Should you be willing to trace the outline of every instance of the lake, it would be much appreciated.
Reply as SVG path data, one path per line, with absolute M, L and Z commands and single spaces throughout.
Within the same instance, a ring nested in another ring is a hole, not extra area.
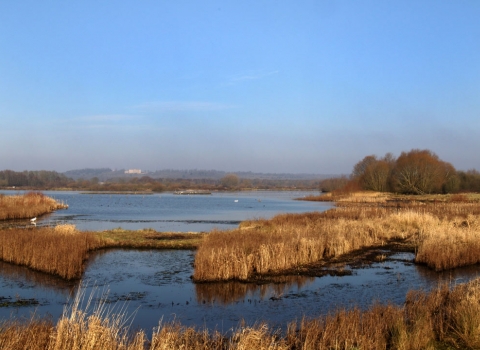
M 102 300 L 109 306 L 133 316 L 132 327 L 145 329 L 148 335 L 160 320 L 164 322 L 176 320 L 184 324 L 227 332 L 244 320 L 249 324 L 264 320 L 284 330 L 288 322 L 327 313 L 339 308 L 359 307 L 366 308 L 375 302 L 403 304 L 408 289 L 432 289 L 440 283 L 461 283 L 477 277 L 480 269 L 476 266 L 438 273 L 412 263 L 413 253 L 397 253 L 384 262 L 375 263 L 368 268 L 350 268 L 353 275 L 338 277 L 326 276 L 321 278 L 294 276 L 276 278 L 273 283 L 258 285 L 234 282 L 197 284 L 191 282 L 195 251 L 121 250 L 92 252 L 83 279 L 86 296 L 94 293 L 94 302 Z M 132 229 L 153 228 L 159 231 L 207 231 L 213 228 L 235 228 L 241 220 L 261 217 L 268 218 L 283 212 L 321 211 L 332 207 L 330 203 L 317 203 L 291 200 L 307 194 L 303 192 L 259 192 L 214 194 L 210 196 L 180 196 L 171 194 L 139 195 L 88 195 L 71 192 L 44 192 L 68 204 L 69 208 L 41 218 L 38 225 L 54 225 L 60 223 L 72 223 L 82 230 L 100 230 L 118 227 Z M 68 300 L 72 298 L 80 282 L 66 282 L 58 278 L 6 263 L 0 263 L 0 318 L 27 317 L 34 312 L 38 315 L 50 315 L 55 319 L 59 317 Z M 25 220 L 18 225 L 30 225 Z
M 161 232 L 208 232 L 215 228 L 220 229 L 231 229 L 237 227 L 241 221 L 256 218 L 269 218 L 281 213 L 298 213 L 312 211 L 323 211 L 332 207 L 331 203 L 300 201 L 293 200 L 307 195 L 314 194 L 318 195 L 318 192 L 291 191 L 261 191 L 226 193 L 214 193 L 210 195 L 176 195 L 169 193 L 146 195 L 100 194 L 84 194 L 77 192 L 44 191 L 43 193 L 70 206 L 67 210 L 60 210 L 37 219 L 37 226 L 67 223 L 74 224 L 78 229 L 83 231 L 90 230 L 95 231 L 112 229 L 118 227 L 134 230 L 146 228 L 151 228 Z M 20 226 L 30 225 L 29 220 L 20 220 L 14 223 Z M 16 194 L 20 192 L 8 191 L 0 191 L 5 194 Z M 2 225 L 11 225 L 11 221 Z

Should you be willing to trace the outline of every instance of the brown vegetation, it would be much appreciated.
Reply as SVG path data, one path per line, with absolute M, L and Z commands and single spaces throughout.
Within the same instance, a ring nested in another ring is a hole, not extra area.
M 24 219 L 31 218 L 55 211 L 55 210 L 67 208 L 68 206 L 42 194 L 37 192 L 29 192 L 23 195 L 7 196 L 0 193 L 0 220 L 13 219 Z
M 404 152 L 396 159 L 390 152 L 381 158 L 370 154 L 354 165 L 350 178 L 345 175 L 321 180 L 319 184 L 319 190 L 325 193 L 329 192 L 346 193 L 364 190 L 369 191 L 395 192 L 403 194 L 418 194 L 480 192 L 480 172 L 474 169 L 466 171 L 457 170 L 449 163 L 441 160 L 433 151 L 414 149 L 408 152 Z
M 134 231 L 119 228 L 98 232 L 93 232 L 93 234 L 104 242 L 104 248 L 123 248 L 146 249 L 196 249 L 199 245 L 205 236 L 205 234 L 199 233 L 184 233 L 178 232 L 174 233 L 168 232 L 158 232 L 152 229 L 143 229 Z
M 285 331 L 273 329 L 266 323 L 261 323 L 251 326 L 241 324 L 228 335 L 222 334 L 215 330 L 199 329 L 183 326 L 178 323 L 161 324 L 154 330 L 149 341 L 143 330 L 132 332 L 127 328 L 127 315 L 113 312 L 100 305 L 90 312 L 91 297 L 84 308 L 80 308 L 80 297 L 78 292 L 75 302 L 55 324 L 50 320 L 34 319 L 22 323 L 16 320 L 3 321 L 0 325 L 0 347 L 6 349 L 127 349 L 131 350 L 158 349 L 215 349 L 224 350 L 257 349 L 284 349 L 288 350 L 307 349 L 357 349 L 361 350 L 394 349 L 414 350 L 419 349 L 480 349 L 480 279 L 459 285 L 450 290 L 446 285 L 431 292 L 412 291 L 407 294 L 404 306 L 376 305 L 365 311 L 355 308 L 348 310 L 339 310 L 328 315 L 291 322 Z
M 0 240 L 2 247 L 0 251 L 0 260 L 19 265 L 23 265 L 36 270 L 59 276 L 66 279 L 77 279 L 81 277 L 85 268 L 85 263 L 88 258 L 88 253 L 93 250 L 111 248 L 162 249 L 195 249 L 204 236 L 200 234 L 178 233 L 159 233 L 153 230 L 128 231 L 120 229 L 100 232 L 83 232 L 76 230 L 74 225 L 65 224 L 54 227 L 19 229 L 8 229 L 0 230 Z
M 97 249 L 103 246 L 105 243 L 98 239 L 92 233 L 76 231 L 72 225 L 63 225 L 52 228 L 44 228 L 12 229 L 0 230 L 0 241 L 2 245 L 0 252 L 0 260 L 19 265 L 23 265 L 36 270 L 56 275 L 66 279 L 73 279 L 80 278 L 84 270 L 87 257 L 90 250 Z
M 457 172 L 450 163 L 440 160 L 436 154 L 429 150 L 412 149 L 410 152 L 402 152 L 398 158 L 394 158 L 392 154 L 388 153 L 383 158 L 378 158 L 374 155 L 370 155 L 365 157 L 354 166 L 351 176 L 350 181 L 358 184 L 362 190 L 380 191 L 384 192 L 389 191 L 406 194 L 454 193 L 460 189 L 474 191 L 474 184 L 478 183 L 475 171 L 467 173 L 461 172 Z
M 360 249 L 382 246 L 394 241 L 406 243 L 412 251 L 416 251 L 416 262 L 425 264 L 438 270 L 473 264 L 480 262 L 480 206 L 478 202 L 470 200 L 458 201 L 458 196 L 449 201 L 449 196 L 417 197 L 416 201 L 408 197 L 393 197 L 383 193 L 368 192 L 359 194 L 337 196 L 337 208 L 322 213 L 288 214 L 279 215 L 269 220 L 255 220 L 242 223 L 238 230 L 211 232 L 200 246 L 196 255 L 194 277 L 195 281 L 251 280 L 266 275 L 275 275 L 301 270 L 304 265 L 330 260 Z

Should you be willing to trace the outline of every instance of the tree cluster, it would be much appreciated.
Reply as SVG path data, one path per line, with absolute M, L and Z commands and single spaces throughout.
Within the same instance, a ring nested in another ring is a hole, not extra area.
M 382 192 L 389 191 L 406 194 L 417 194 L 450 193 L 458 191 L 460 184 L 459 177 L 456 170 L 450 163 L 440 160 L 436 154 L 429 150 L 424 150 L 414 149 L 408 152 L 402 152 L 398 159 L 388 152 L 383 158 L 378 158 L 374 155 L 367 156 L 355 165 L 351 176 L 352 180 L 357 181 L 360 187 L 365 190 L 380 191 Z
M 405 194 L 425 194 L 471 192 L 480 192 L 480 172 L 474 169 L 466 171 L 457 171 L 452 164 L 441 160 L 436 154 L 429 150 L 412 149 L 408 152 L 404 152 L 396 159 L 390 152 L 381 158 L 371 154 L 365 157 L 355 165 L 350 176 L 335 177 L 321 180 L 319 189 L 323 192 L 349 192 L 361 190 L 368 190 L 382 192 L 393 192 Z

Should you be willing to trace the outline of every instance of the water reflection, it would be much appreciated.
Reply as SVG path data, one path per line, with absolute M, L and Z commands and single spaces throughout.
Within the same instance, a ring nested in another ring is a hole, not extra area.
M 72 296 L 78 285 L 78 282 L 68 282 L 63 279 L 44 273 L 32 270 L 26 267 L 12 264 L 0 261 L 0 274 L 3 278 L 3 288 L 7 285 L 21 289 L 40 289 L 51 290 L 61 294 L 66 298 Z
M 278 276 L 270 279 L 271 283 L 258 285 L 251 283 L 244 283 L 235 281 L 225 282 L 203 283 L 195 284 L 196 299 L 198 303 L 219 303 L 223 305 L 227 305 L 241 301 L 245 302 L 245 298 L 249 296 L 256 295 L 262 300 L 267 299 L 278 300 L 289 290 L 293 287 L 301 289 L 312 283 L 315 279 L 314 277 L 292 276 Z
M 480 267 L 477 263 L 477 265 L 468 266 L 440 272 L 436 272 L 428 267 L 420 265 L 416 265 L 416 270 L 419 276 L 423 279 L 433 284 L 442 283 L 447 283 L 453 285 L 466 282 L 476 278 L 480 277 Z
M 92 253 L 84 277 L 88 287 L 84 292 L 87 297 L 95 288 L 110 290 L 109 296 L 104 300 L 112 305 L 118 302 L 125 305 L 125 312 L 129 315 L 136 314 L 131 326 L 149 331 L 162 319 L 165 323 L 176 320 L 187 326 L 214 328 L 225 331 L 236 326 L 243 320 L 250 324 L 264 320 L 276 327 L 284 327 L 293 320 L 325 314 L 339 308 L 359 307 L 368 308 L 373 302 L 402 304 L 408 291 L 414 289 L 428 290 L 443 282 L 460 283 L 479 276 L 480 267 L 476 266 L 439 273 L 411 263 L 414 254 L 393 255 L 391 260 L 372 264 L 368 267 L 354 269 L 351 276 L 325 276 L 320 278 L 295 276 L 275 278 L 274 282 L 258 285 L 235 282 L 194 284 L 192 279 L 194 255 L 193 251 L 123 250 L 105 250 Z M 34 299 L 36 303 L 19 306 L 0 307 L 0 318 L 9 318 L 13 311 L 16 317 L 28 317 L 34 312 L 38 315 L 50 315 L 55 319 L 61 315 L 65 304 L 76 289 L 78 283 L 69 283 L 48 275 L 5 263 L 0 263 L 0 297 L 13 302 L 17 299 L 29 300 Z M 100 297 L 93 300 L 98 303 Z

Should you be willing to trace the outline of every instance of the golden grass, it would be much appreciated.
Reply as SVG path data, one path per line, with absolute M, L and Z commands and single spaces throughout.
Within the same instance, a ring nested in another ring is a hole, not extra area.
M 416 262 L 420 263 L 424 263 L 435 270 L 439 271 L 460 266 L 472 265 L 480 262 L 480 218 L 470 214 L 467 218 L 454 220 L 437 220 L 423 229 L 419 238 L 420 240 L 416 257 Z
M 56 233 L 64 235 L 73 235 L 81 233 L 77 230 L 75 225 L 69 224 L 61 224 L 54 227 L 55 234 Z
M 52 350 L 75 349 L 114 349 L 137 350 L 177 349 L 230 350 L 265 349 L 292 350 L 304 349 L 369 350 L 400 349 L 404 350 L 437 349 L 480 349 L 480 278 L 467 283 L 456 286 L 452 289 L 442 286 L 428 293 L 421 291 L 409 291 L 404 306 L 382 305 L 375 304 L 366 311 L 355 308 L 348 310 L 338 310 L 327 315 L 289 323 L 285 331 L 274 329 L 265 323 L 258 323 L 252 326 L 241 324 L 229 334 L 222 334 L 217 331 L 183 326 L 177 322 L 164 324 L 160 322 L 148 340 L 144 330 L 130 331 L 129 318 L 122 310 L 109 309 L 103 304 L 91 307 L 92 295 L 85 304 L 82 293 L 78 292 L 73 305 L 66 307 L 63 315 L 56 324 L 47 319 L 33 319 L 23 322 L 14 319 L 0 322 L 0 348 L 5 349 L 47 349 Z
M 350 195 L 347 200 L 337 203 L 337 208 L 322 213 L 290 214 L 279 215 L 269 220 L 255 220 L 242 223 L 239 229 L 230 231 L 215 231 L 210 233 L 201 244 L 196 255 L 194 279 L 198 281 L 249 280 L 257 276 L 280 274 L 300 268 L 301 266 L 340 257 L 356 250 L 385 245 L 392 241 L 407 243 L 412 250 L 417 252 L 416 260 L 438 270 L 473 264 L 480 262 L 480 226 L 478 218 L 480 214 L 480 205 L 476 200 L 452 201 L 445 197 L 440 200 L 436 198 L 421 198 L 421 201 L 413 201 L 407 197 L 394 198 L 377 193 L 363 193 L 356 195 Z
M 19 265 L 23 265 L 36 270 L 56 275 L 66 279 L 73 279 L 80 278 L 84 270 L 87 257 L 90 250 L 97 249 L 104 246 L 104 242 L 95 237 L 92 233 L 76 231 L 74 226 L 70 225 L 62 225 L 54 228 L 48 227 L 43 228 L 15 229 L 10 229 L 0 230 L 0 240 L 2 249 L 0 251 L 0 260 Z
M 66 279 L 77 279 L 81 277 L 84 271 L 90 250 L 113 248 L 154 249 L 195 249 L 203 239 L 204 234 L 182 233 L 159 233 L 150 229 L 135 231 L 118 229 L 100 232 L 86 232 L 78 231 L 74 225 L 63 224 L 53 227 L 33 227 L 25 229 L 6 229 L 0 230 L 0 260 L 10 263 L 27 266 L 32 269 L 59 276 Z
M 467 202 L 480 203 L 480 194 L 476 193 L 444 194 L 411 195 L 398 195 L 386 192 L 366 191 L 334 191 L 314 196 L 310 196 L 299 198 L 299 200 L 318 201 L 335 202 L 339 205 L 347 205 L 348 203 L 359 204 L 372 203 L 403 202 L 415 203 L 428 202 Z
M 369 191 L 358 191 L 352 192 L 334 191 L 332 192 L 324 193 L 316 196 L 312 195 L 301 198 L 299 198 L 300 200 L 315 201 L 323 201 L 330 202 L 328 201 L 341 202 L 368 203 L 374 203 L 383 202 L 391 197 L 390 193 L 383 192 Z
M 37 192 L 30 192 L 23 195 L 7 196 L 0 193 L 0 220 L 13 219 L 24 219 L 36 217 L 60 209 L 68 208 L 68 206 L 42 194 Z

